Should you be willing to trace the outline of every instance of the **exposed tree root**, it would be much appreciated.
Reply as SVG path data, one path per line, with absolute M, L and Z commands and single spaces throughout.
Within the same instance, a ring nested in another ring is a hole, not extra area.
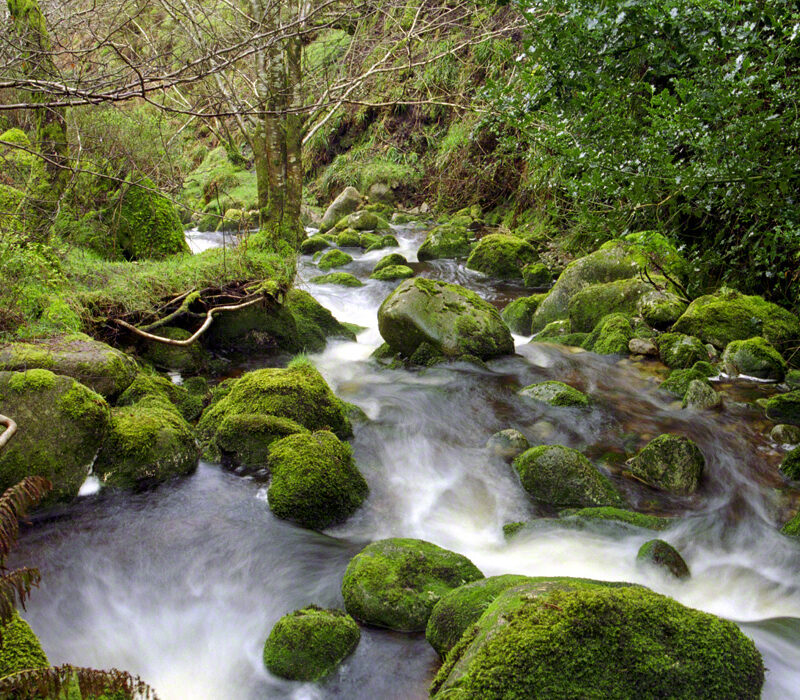
M 18 427 L 15 421 L 9 417 L 0 414 L 0 426 L 5 426 L 5 430 L 0 435 L 0 450 L 6 445 L 16 432 Z

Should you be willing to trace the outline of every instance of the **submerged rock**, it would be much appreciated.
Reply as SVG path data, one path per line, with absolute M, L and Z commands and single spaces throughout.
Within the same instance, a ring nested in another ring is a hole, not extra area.
M 471 252 L 471 235 L 465 227 L 451 224 L 443 224 L 431 230 L 418 251 L 418 261 L 424 261 L 445 258 L 466 258 Z
M 398 631 L 417 632 L 425 630 L 428 619 L 435 604 L 450 591 L 472 581 L 483 578 L 482 573 L 466 557 L 421 540 L 402 538 L 379 540 L 369 545 L 350 561 L 343 579 L 342 592 L 348 613 L 361 622 Z
M 550 380 L 530 385 L 520 390 L 519 394 L 528 399 L 554 406 L 565 407 L 588 407 L 590 402 L 589 397 L 578 390 L 562 382 Z
M 786 363 L 782 357 L 764 338 L 754 337 L 749 339 L 733 341 L 727 345 L 722 357 L 722 361 L 728 373 L 735 376 L 741 374 L 762 379 L 780 382 L 784 380 L 787 368 Z
M 70 377 L 58 375 L 43 369 L 34 369 L 24 372 L 0 372 L 0 414 L 12 417 L 18 425 L 18 431 L 0 452 L 0 493 L 30 475 L 42 476 L 53 482 L 53 489 L 44 501 L 46 505 L 75 498 L 108 431 L 110 420 L 109 406 L 103 397 Z
M 701 698 L 759 699 L 764 679 L 764 664 L 754 643 L 731 622 L 686 607 L 669 598 L 640 587 L 612 587 L 597 581 L 594 586 L 543 593 L 528 583 L 503 591 L 454 647 L 431 685 L 432 698 L 462 697 L 487 699 L 548 697 L 555 698 L 610 698 L 621 700 L 638 697 L 666 697 L 687 700 Z
M 383 303 L 378 312 L 379 331 L 393 349 L 407 357 L 412 355 L 422 343 L 428 343 L 438 349 L 444 357 L 474 356 L 484 360 L 513 353 L 514 345 L 509 331 L 495 308 L 475 293 L 460 286 L 423 278 L 415 278 L 403 282 Z
M 509 460 L 514 458 L 525 451 L 530 447 L 528 440 L 521 432 L 515 429 L 506 429 L 493 434 L 486 443 L 486 448 L 501 458 Z
M 360 640 L 360 629 L 354 620 L 343 611 L 310 606 L 285 615 L 275 624 L 264 646 L 263 657 L 265 665 L 271 673 L 290 680 L 307 681 L 316 681 L 326 676 L 354 651 Z
M 492 234 L 482 237 L 471 253 L 466 263 L 466 267 L 497 279 L 522 279 L 522 269 L 531 263 L 538 261 L 538 253 L 529 243 L 520 238 L 503 234 Z
M 628 468 L 634 476 L 653 487 L 679 495 L 690 495 L 698 489 L 705 465 L 704 455 L 693 441 L 681 436 L 665 434 L 654 439 L 643 448 L 635 457 L 628 461 Z
M 289 520 L 309 529 L 321 530 L 344 521 L 358 509 L 368 494 L 368 485 L 354 463 L 350 446 L 340 440 L 331 432 L 325 430 L 312 433 L 307 432 L 297 433 L 281 439 L 269 446 L 269 466 L 272 476 L 268 492 L 268 500 L 271 511 L 278 517 Z
M 690 577 L 690 571 L 683 558 L 677 550 L 670 544 L 660 539 L 653 539 L 643 544 L 637 554 L 637 562 L 654 566 L 664 569 L 677 579 L 684 579 Z
M 132 383 L 138 372 L 138 368 L 134 359 L 122 352 L 82 334 L 78 333 L 28 342 L 17 342 L 0 345 L 0 370 L 13 371 L 24 371 L 30 369 L 47 369 L 58 375 L 69 376 L 108 399 L 114 399 Z
M 529 449 L 514 461 L 514 467 L 519 475 L 522 485 L 530 496 L 537 501 L 558 507 L 575 506 L 619 506 L 624 504 L 624 500 L 608 478 L 601 473 L 585 456 L 576 450 L 558 445 L 544 445 Z
M 506 305 L 500 315 L 507 324 L 512 332 L 522 335 L 530 335 L 533 315 L 541 302 L 545 297 L 545 294 L 537 294 L 518 298 Z

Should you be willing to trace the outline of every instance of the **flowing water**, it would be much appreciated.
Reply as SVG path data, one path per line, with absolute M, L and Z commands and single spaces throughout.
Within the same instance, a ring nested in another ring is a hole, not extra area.
M 25 613 L 53 662 L 128 669 L 149 681 L 164 700 L 249 700 L 268 698 L 424 698 L 438 659 L 423 637 L 364 628 L 358 649 L 331 678 L 319 685 L 286 683 L 267 674 L 260 659 L 263 643 L 274 622 L 286 612 L 306 605 L 341 606 L 340 582 L 349 559 L 369 541 L 390 536 L 418 537 L 467 555 L 486 574 L 564 575 L 639 582 L 689 605 L 732 619 L 758 644 L 768 669 L 764 698 L 800 697 L 800 549 L 776 531 L 775 522 L 789 505 L 776 471 L 777 446 L 767 441 L 757 414 L 733 405 L 721 414 L 682 411 L 657 392 L 657 367 L 517 339 L 517 356 L 489 362 L 488 368 L 456 363 L 422 371 L 385 369 L 367 359 L 380 342 L 376 309 L 396 284 L 367 280 L 373 264 L 387 252 L 401 252 L 413 261 L 424 232 L 411 228 L 397 229 L 402 248 L 361 254 L 346 269 L 367 281 L 361 289 L 306 284 L 318 271 L 307 256 L 301 262 L 297 281 L 341 320 L 364 326 L 357 342 L 335 341 L 312 359 L 339 396 L 361 407 L 372 420 L 355 428 L 354 455 L 371 488 L 367 502 L 349 522 L 321 534 L 299 528 L 270 515 L 264 484 L 226 472 L 219 465 L 202 463 L 194 475 L 139 494 L 103 492 L 84 498 L 58 517 L 38 522 L 24 533 L 17 562 L 39 566 L 44 580 Z M 509 466 L 482 447 L 493 432 L 510 427 L 520 429 L 533 442 L 560 443 L 583 450 L 608 471 L 635 508 L 684 517 L 661 536 L 681 550 L 693 574 L 688 582 L 679 582 L 635 566 L 636 553 L 647 534 L 616 535 L 543 527 L 504 541 L 502 525 L 536 515 Z M 620 475 L 624 456 L 668 430 L 688 435 L 697 442 L 707 458 L 706 483 L 694 499 L 670 499 Z M 546 379 L 561 379 L 592 395 L 595 401 L 589 413 L 527 404 L 514 393 L 519 387 Z M 424 275 L 463 284 L 500 306 L 524 290 L 493 284 L 452 261 L 413 265 Z M 766 390 L 762 385 L 741 384 L 730 389 L 751 398 Z M 194 234 L 198 246 L 220 245 L 213 235 Z M 268 364 L 268 358 L 248 358 L 247 369 Z

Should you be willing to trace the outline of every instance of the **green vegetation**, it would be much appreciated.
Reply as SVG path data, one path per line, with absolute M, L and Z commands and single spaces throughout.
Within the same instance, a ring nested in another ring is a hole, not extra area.
M 0 635 L 2 639 L 0 643 L 0 678 L 24 670 L 49 667 L 49 663 L 38 639 L 26 622 L 15 613 L 11 619 L 0 627 Z
M 705 465 L 705 458 L 695 443 L 689 439 L 678 435 L 664 434 L 650 441 L 628 464 L 629 471 L 637 478 L 653 487 L 662 489 L 678 495 L 690 495 L 699 488 Z
M 576 407 L 587 408 L 590 403 L 589 397 L 578 390 L 564 383 L 552 380 L 530 385 L 520 390 L 519 394 L 531 400 L 561 407 Z
M 676 578 L 681 579 L 690 578 L 690 572 L 688 567 L 679 552 L 667 542 L 659 539 L 654 539 L 643 544 L 640 548 L 637 554 L 637 562 L 654 566 L 664 569 Z

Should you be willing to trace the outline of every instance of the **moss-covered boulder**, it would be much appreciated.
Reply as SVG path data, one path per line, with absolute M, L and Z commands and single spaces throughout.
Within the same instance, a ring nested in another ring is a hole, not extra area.
M 323 430 L 311 433 L 299 432 L 274 442 L 269 448 L 269 466 L 272 476 L 268 492 L 269 507 L 276 516 L 296 523 L 310 529 L 321 530 L 344 521 L 358 509 L 368 494 L 368 485 L 354 463 L 351 447 L 331 432 Z
M 673 369 L 684 369 L 691 368 L 697 361 L 708 361 L 709 357 L 706 347 L 698 338 L 678 333 L 665 333 L 657 338 L 660 359 L 665 365 Z
M 650 441 L 635 457 L 628 461 L 628 468 L 635 477 L 651 486 L 679 495 L 689 495 L 695 492 L 699 487 L 705 466 L 705 459 L 701 451 L 693 441 L 683 436 L 664 434 Z
M 172 254 L 189 252 L 179 214 L 173 203 L 158 192 L 154 183 L 148 178 L 138 178 L 132 179 L 129 175 L 120 191 L 120 197 L 118 205 L 109 217 L 115 227 L 117 244 L 127 259 L 135 260 L 162 258 Z
M 559 518 L 573 518 L 582 520 L 586 522 L 605 523 L 611 523 L 643 529 L 660 531 L 669 527 L 673 521 L 669 518 L 646 514 L 615 507 L 593 507 L 578 509 L 565 509 L 559 513 Z
M 794 517 L 784 524 L 781 529 L 781 533 L 787 536 L 795 538 L 800 538 L 800 511 Z
M 191 387 L 192 383 L 188 382 L 184 385 L 180 386 L 159 375 L 140 372 L 136 379 L 117 400 L 117 407 L 131 406 L 143 399 L 153 398 L 171 403 L 187 421 L 195 421 L 203 411 L 203 401 L 205 397 L 206 391 L 190 392 L 186 387 Z
M 331 245 L 327 239 L 320 235 L 313 235 L 303 241 L 300 245 L 300 251 L 302 254 L 311 255 L 326 249 Z
M 787 393 L 774 396 L 767 400 L 765 408 L 767 418 L 777 423 L 784 423 L 792 425 L 800 426 L 800 391 L 797 390 Z
M 0 370 L 13 371 L 23 371 L 29 369 L 47 369 L 56 374 L 72 377 L 108 399 L 114 399 L 132 383 L 138 372 L 138 368 L 134 359 L 122 352 L 82 334 L 73 334 L 26 342 L 9 343 L 0 346 Z
M 551 285 L 555 276 L 551 270 L 544 264 L 540 262 L 536 262 L 526 265 L 522 270 L 522 275 L 523 283 L 526 287 L 535 288 L 545 288 Z
M 781 462 L 779 469 L 782 474 L 788 478 L 795 481 L 800 480 L 800 448 L 795 448 L 786 454 Z
M 481 238 L 477 245 L 471 253 L 466 263 L 467 268 L 480 272 L 488 276 L 498 279 L 517 279 L 522 280 L 522 269 L 531 263 L 538 261 L 538 252 L 527 241 L 513 236 L 502 234 L 491 234 Z
M 347 216 L 347 226 L 357 231 L 372 231 L 380 229 L 387 230 L 388 226 L 376 213 L 368 210 L 359 210 Z
M 785 424 L 778 424 L 770 431 L 770 437 L 776 442 L 783 445 L 800 445 L 800 426 L 797 426 Z
M 569 319 L 564 319 L 551 322 L 535 335 L 530 342 L 535 343 L 543 342 L 575 347 L 582 347 L 589 337 L 590 334 L 584 333 L 572 333 Z
M 590 402 L 589 397 L 582 392 L 562 382 L 550 380 L 530 385 L 520 390 L 519 394 L 524 397 L 533 401 L 561 407 L 577 407 L 584 408 L 589 406 Z
M 367 245 L 365 245 L 366 241 L 365 236 L 368 234 L 362 234 L 361 243 L 366 252 L 370 252 L 387 248 L 396 248 L 400 246 L 399 242 L 395 236 L 391 234 L 383 234 L 378 241 L 371 242 Z
M 532 319 L 538 307 L 546 296 L 545 294 L 537 294 L 518 298 L 508 304 L 501 313 L 501 316 L 513 333 L 527 336 L 531 334 Z
M 25 670 L 49 667 L 49 662 L 39 640 L 30 627 L 27 622 L 14 613 L 10 620 L 0 627 L 0 678 Z M 11 697 L 15 697 L 12 693 Z
M 672 326 L 688 307 L 688 303 L 671 292 L 654 290 L 641 296 L 637 305 L 637 311 L 648 325 L 659 330 L 664 330 Z
M 628 278 L 604 283 L 588 285 L 573 295 L 568 304 L 568 314 L 573 332 L 591 332 L 602 318 L 608 314 L 621 313 L 630 317 L 636 312 L 639 301 L 643 296 L 653 291 L 652 285 L 637 278 Z
M 415 273 L 411 268 L 405 265 L 395 265 L 384 267 L 376 272 L 374 272 L 370 275 L 371 279 L 375 279 L 381 281 L 393 281 L 401 279 L 407 279 L 413 277 Z
M 275 624 L 264 646 L 263 657 L 266 668 L 272 673 L 287 680 L 316 681 L 326 676 L 354 651 L 360 640 L 360 629 L 354 620 L 343 611 L 310 606 L 285 615 Z
M 201 343 L 195 342 L 187 346 L 179 346 L 153 341 L 146 341 L 143 353 L 144 358 L 160 369 L 173 370 L 190 374 L 198 374 L 206 368 L 210 361 L 210 356 Z M 173 340 L 182 341 L 191 337 L 192 333 L 182 328 L 172 327 L 162 327 L 153 332 L 158 335 Z
M 387 267 L 400 266 L 402 265 L 407 266 L 408 262 L 406 258 L 402 255 L 397 253 L 391 253 L 381 258 L 376 264 L 372 270 L 373 274 L 378 272 Z
M 353 187 L 346 187 L 334 200 L 328 207 L 323 215 L 320 227 L 320 231 L 326 231 L 332 228 L 342 219 L 351 213 L 356 211 L 361 205 L 363 200 L 362 195 Z
M 637 554 L 637 563 L 644 565 L 656 566 L 663 569 L 676 578 L 681 579 L 685 579 L 690 577 L 690 571 L 683 558 L 680 554 L 673 546 L 661 539 L 655 539 L 647 541 L 641 546 Z
M 689 369 L 673 370 L 669 375 L 667 379 L 659 385 L 659 389 L 677 398 L 683 398 L 692 382 L 697 381 L 704 383 L 711 389 L 706 373 L 694 368 Z
M 780 354 L 764 338 L 754 337 L 746 340 L 739 340 L 729 343 L 723 354 L 722 361 L 728 373 L 735 376 L 739 374 L 779 382 L 784 380 L 787 368 L 786 363 Z
M 373 542 L 351 560 L 344 575 L 342 591 L 347 611 L 356 619 L 367 624 L 407 632 L 424 631 L 434 605 L 448 592 L 465 584 L 483 578 L 482 573 L 466 557 L 421 540 L 402 538 L 393 538 Z
M 70 377 L 58 375 L 43 369 L 34 369 L 24 372 L 0 372 L 0 414 L 11 417 L 19 426 L 18 431 L 0 452 L 0 493 L 29 475 L 40 475 L 53 482 L 53 489 L 44 502 L 45 506 L 57 501 L 68 501 L 75 498 L 106 435 L 110 421 L 109 407 L 103 397 Z
M 325 284 L 329 284 L 354 288 L 364 286 L 364 283 L 352 274 L 344 272 L 336 272 L 320 275 L 310 279 L 309 282 L 316 285 Z
M 780 352 L 788 351 L 800 338 L 800 320 L 792 313 L 758 296 L 748 296 L 731 289 L 722 289 L 714 294 L 701 297 L 693 301 L 673 327 L 674 331 L 695 336 L 719 349 L 726 348 L 730 342 L 757 337 L 762 337 Z
M 594 329 L 583 341 L 582 348 L 600 354 L 627 354 L 629 342 L 633 337 L 633 330 L 628 317 L 623 314 L 615 313 L 603 317 Z
M 203 413 L 197 429 L 210 457 L 226 455 L 226 460 L 235 465 L 262 466 L 271 442 L 294 432 L 294 425 L 310 430 L 331 430 L 343 439 L 353 433 L 345 406 L 333 393 L 318 371 L 307 361 L 295 361 L 286 369 L 268 368 L 247 373 L 230 384 Z M 276 421 L 277 417 L 290 423 Z
M 576 450 L 558 445 L 543 445 L 529 449 L 517 458 L 513 464 L 526 491 L 533 499 L 539 502 L 559 507 L 578 506 L 582 507 L 595 506 L 624 506 L 624 500 L 608 478 L 599 471 L 586 457 Z
M 440 699 L 459 697 L 493 700 L 512 698 L 597 698 L 620 700 L 639 697 L 689 700 L 725 698 L 758 699 L 764 679 L 764 664 L 754 643 L 733 623 L 693 609 L 641 587 L 599 585 L 571 590 L 552 590 L 544 595 L 523 585 L 502 591 L 451 651 L 431 686 L 431 696 Z
M 682 407 L 700 410 L 715 408 L 721 404 L 721 396 L 707 381 L 698 379 L 692 379 L 689 383 L 683 396 Z
M 351 228 L 347 228 L 337 235 L 336 242 L 339 247 L 360 247 L 361 240 L 359 232 Z
M 431 230 L 418 251 L 418 260 L 423 261 L 446 258 L 466 258 L 471 252 L 471 233 L 464 227 L 451 224 L 443 224 Z
M 131 405 L 112 409 L 110 430 L 96 461 L 94 471 L 106 485 L 128 489 L 149 487 L 176 476 L 188 475 L 196 469 L 199 459 L 199 449 L 192 428 L 173 404 L 169 401 L 156 395 L 150 395 Z
M 379 330 L 384 339 L 396 351 L 409 358 L 422 343 L 428 343 L 440 351 L 444 357 L 474 356 L 485 360 L 514 352 L 514 345 L 510 332 L 496 309 L 475 293 L 457 285 L 423 278 L 413 278 L 402 283 L 384 301 L 378 312 Z
M 501 575 L 477 580 L 459 587 L 445 594 L 433 608 L 427 623 L 425 633 L 427 641 L 443 659 L 461 637 L 466 630 L 478 620 L 492 601 L 503 591 L 531 580 L 529 577 L 521 575 Z
M 519 431 L 515 429 L 505 429 L 494 434 L 489 438 L 485 446 L 492 453 L 504 459 L 510 460 L 518 456 L 528 449 L 530 445 L 526 437 Z
M 342 267 L 352 262 L 353 260 L 352 256 L 338 249 L 335 249 L 323 254 L 319 259 L 317 264 L 320 270 L 325 271 L 335 268 Z

